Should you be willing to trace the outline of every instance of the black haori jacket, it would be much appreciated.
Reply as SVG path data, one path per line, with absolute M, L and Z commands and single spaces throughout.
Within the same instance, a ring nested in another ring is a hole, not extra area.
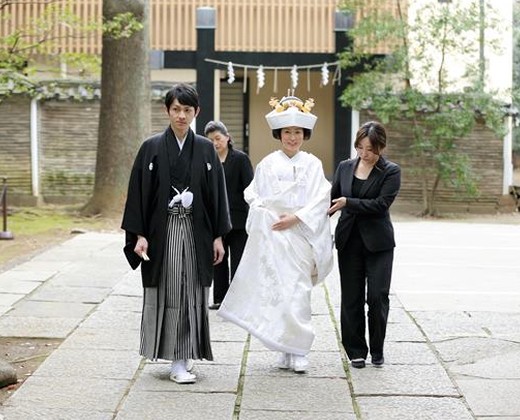
M 166 241 L 168 205 L 171 190 L 169 161 L 166 142 L 168 129 L 164 132 L 150 137 L 142 144 L 134 163 L 131 173 L 122 224 L 122 228 L 126 231 L 125 255 L 132 269 L 136 269 L 141 263 L 142 287 L 157 287 L 160 276 Z M 193 222 L 197 264 L 199 279 L 203 285 L 209 287 L 213 278 L 213 240 L 230 231 L 231 227 L 223 168 L 212 143 L 207 138 L 197 135 L 190 129 L 186 140 L 191 137 L 193 144 L 193 158 L 191 164 L 190 190 L 193 194 Z M 148 254 L 150 261 L 144 262 L 134 251 L 138 235 L 143 235 L 148 241 Z

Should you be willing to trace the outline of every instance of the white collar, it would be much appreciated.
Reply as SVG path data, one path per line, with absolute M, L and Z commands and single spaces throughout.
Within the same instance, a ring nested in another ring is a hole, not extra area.
M 182 151 L 184 145 L 187 137 L 188 133 L 180 140 L 179 139 L 174 132 L 174 135 L 178 144 L 180 150 Z

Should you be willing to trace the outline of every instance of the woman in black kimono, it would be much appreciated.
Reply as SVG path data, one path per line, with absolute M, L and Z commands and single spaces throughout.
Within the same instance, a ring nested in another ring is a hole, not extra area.
M 188 84 L 177 84 L 166 95 L 164 104 L 171 124 L 163 133 L 152 136 L 142 144 L 132 168 L 122 226 L 126 233 L 125 255 L 134 270 L 141 264 L 144 299 L 141 327 L 140 354 L 151 360 L 163 359 L 172 360 L 170 379 L 178 383 L 194 383 L 197 377 L 190 372 L 195 359 L 213 360 L 210 342 L 208 319 L 207 297 L 213 276 L 213 265 L 220 263 L 224 255 L 222 236 L 231 229 L 223 168 L 213 145 L 208 139 L 197 135 L 191 130 L 190 125 L 199 112 L 198 93 Z

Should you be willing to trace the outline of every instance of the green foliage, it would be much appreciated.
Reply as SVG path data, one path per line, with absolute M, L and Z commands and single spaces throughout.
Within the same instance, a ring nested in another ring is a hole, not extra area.
M 49 73 L 59 74 L 61 64 L 76 70 L 79 76 L 99 76 L 102 59 L 97 55 L 82 53 L 74 53 L 60 50 L 57 43 L 65 37 L 77 37 L 94 36 L 101 31 L 107 36 L 113 39 L 128 38 L 134 33 L 143 29 L 143 26 L 132 13 L 121 13 L 102 23 L 81 21 L 80 17 L 73 13 L 70 2 L 50 2 L 46 3 L 42 13 L 38 17 L 27 22 L 25 26 L 16 28 L 8 35 L 0 38 L 0 101 L 14 93 L 19 94 L 27 94 L 33 97 L 41 96 L 41 84 L 36 77 L 34 63 L 35 58 L 44 56 L 58 60 L 60 64 L 48 69 Z M 0 9 L 0 24 L 10 19 L 9 8 L 14 3 L 4 3 Z M 59 35 L 59 28 L 66 28 L 65 35 Z
M 29 63 L 36 55 L 62 53 L 55 50 L 58 41 L 65 37 L 78 35 L 74 31 L 86 35 L 88 31 L 96 30 L 93 26 L 84 24 L 80 21 L 79 17 L 73 13 L 69 3 L 51 3 L 46 4 L 41 15 L 29 22 L 24 26 L 15 28 L 12 33 L 0 39 L 0 66 L 5 69 L 22 71 L 27 67 Z M 0 20 L 7 21 L 10 17 L 6 9 L 0 9 Z M 60 28 L 66 28 L 68 35 L 58 35 Z
M 513 75 L 514 97 L 515 98 L 514 103 L 520 103 L 520 0 L 514 0 L 513 29 Z M 513 127 L 513 149 L 520 154 L 520 127 Z
M 0 37 L 0 100 L 14 93 L 36 96 L 38 92 L 39 83 L 35 73 L 34 61 L 38 56 L 59 57 L 62 63 L 76 64 L 82 73 L 99 73 L 99 59 L 97 65 L 91 55 L 66 54 L 58 48 L 58 42 L 65 37 L 88 36 L 96 30 L 95 24 L 81 22 L 78 16 L 73 13 L 70 3 L 56 2 L 47 2 L 39 16 L 29 21 L 23 26 L 16 27 L 11 33 L 4 37 Z M 7 21 L 10 17 L 8 7 L 14 3 L 9 3 L 0 9 L 0 21 Z M 58 30 L 65 28 L 65 35 L 60 35 L 63 31 Z M 58 73 L 59 68 L 53 69 Z
M 75 69 L 81 76 L 94 75 L 98 75 L 100 71 L 101 63 L 101 57 L 97 55 L 82 53 L 66 52 L 60 55 L 61 61 L 68 66 Z
M 450 3 L 428 2 L 414 12 L 414 19 L 408 20 L 403 9 L 405 2 L 396 0 L 397 14 L 383 13 L 385 3 L 372 2 L 375 12 L 365 14 L 349 33 L 353 40 L 352 47 L 340 55 L 342 66 L 357 71 L 341 97 L 344 104 L 358 110 L 369 109 L 384 123 L 390 126 L 400 124 L 404 119 L 411 124 L 410 158 L 418 164 L 415 170 L 423 185 L 423 214 L 435 214 L 435 197 L 440 182 L 454 187 L 471 198 L 478 195 L 476 179 L 467 156 L 456 147 L 459 142 L 467 141 L 477 121 L 483 122 L 499 136 L 505 135 L 504 114 L 504 104 L 496 100 L 497 92 L 484 91 L 484 68 L 479 61 L 480 44 L 479 39 L 482 16 L 478 0 L 469 4 L 454 0 Z M 447 60 L 460 59 L 466 56 L 477 57 L 471 62 L 464 62 L 465 72 L 454 76 L 448 73 L 446 67 Z M 499 22 L 490 6 L 486 5 L 484 26 L 496 29 Z M 381 41 L 392 45 L 390 53 L 385 56 L 375 57 L 369 54 Z M 354 11 L 366 4 L 359 0 L 343 0 L 344 10 Z M 495 48 L 499 40 L 487 37 L 485 50 Z
M 103 31 L 104 35 L 116 40 L 124 38 L 128 38 L 136 32 L 141 31 L 144 27 L 142 23 L 138 21 L 134 15 L 130 11 L 125 13 L 120 13 L 110 20 L 105 20 L 103 23 Z

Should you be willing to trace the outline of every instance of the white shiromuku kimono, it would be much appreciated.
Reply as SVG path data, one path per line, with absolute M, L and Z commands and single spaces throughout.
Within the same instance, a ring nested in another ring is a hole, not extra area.
M 331 230 L 327 211 L 330 205 L 330 182 L 325 178 L 321 161 L 312 154 L 301 151 L 291 158 L 281 151 L 276 151 L 265 157 L 257 166 L 253 181 L 244 192 L 244 196 L 250 207 L 246 228 L 249 235 L 241 261 L 224 300 L 217 314 L 245 329 L 260 340 L 268 349 L 305 356 L 310 350 L 314 337 L 311 321 L 311 290 L 314 285 L 324 280 L 331 270 L 333 263 Z M 301 221 L 287 230 L 273 231 L 272 226 L 282 213 L 294 213 Z

